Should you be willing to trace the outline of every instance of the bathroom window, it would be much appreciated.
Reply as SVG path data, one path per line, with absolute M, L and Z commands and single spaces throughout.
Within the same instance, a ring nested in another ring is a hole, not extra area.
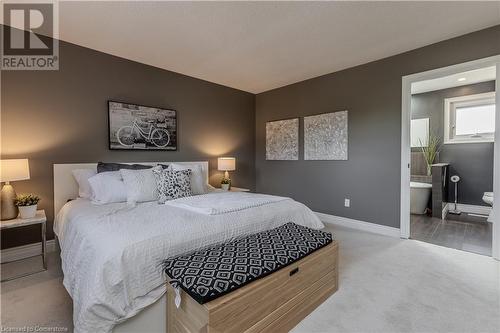
M 445 124 L 444 143 L 463 143 L 486 142 L 493 142 L 495 129 L 495 92 L 478 94 L 445 99 Z

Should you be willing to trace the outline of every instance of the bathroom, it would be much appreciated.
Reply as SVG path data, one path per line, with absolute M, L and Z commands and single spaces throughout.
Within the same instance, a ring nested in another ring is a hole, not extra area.
M 460 250 L 491 256 L 492 252 L 492 221 L 494 157 L 495 107 L 495 87 L 496 71 L 495 67 L 487 67 L 412 84 L 411 109 L 411 133 L 410 238 Z

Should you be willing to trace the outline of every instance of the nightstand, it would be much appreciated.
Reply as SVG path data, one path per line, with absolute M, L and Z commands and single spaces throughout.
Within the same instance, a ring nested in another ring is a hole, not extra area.
M 42 239 L 42 249 L 41 258 L 42 256 L 43 269 L 38 271 L 26 273 L 8 278 L 0 281 L 1 282 L 13 280 L 22 277 L 45 271 L 47 270 L 46 253 L 46 216 L 44 210 L 38 210 L 35 217 L 28 219 L 24 219 L 18 218 L 9 220 L 1 221 L 0 224 L 0 230 L 10 229 L 27 226 L 31 225 L 40 224 L 41 233 Z M 6 262 L 3 262 L 2 265 L 5 264 L 19 261 L 34 257 L 39 255 L 33 256 Z

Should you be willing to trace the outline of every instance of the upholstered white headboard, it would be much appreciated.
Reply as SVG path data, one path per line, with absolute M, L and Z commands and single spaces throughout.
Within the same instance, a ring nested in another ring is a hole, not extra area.
M 54 214 L 57 214 L 64 204 L 70 199 L 74 199 L 78 197 L 78 185 L 72 174 L 72 170 L 77 169 L 90 169 L 97 170 L 97 163 L 78 163 L 76 164 L 54 164 Z M 132 164 L 155 165 L 159 163 L 164 164 L 175 163 L 187 166 L 194 165 L 200 165 L 205 175 L 208 184 L 209 171 L 208 168 L 208 161 L 200 161 L 198 162 L 129 162 L 131 163 L 122 162 L 118 163 Z

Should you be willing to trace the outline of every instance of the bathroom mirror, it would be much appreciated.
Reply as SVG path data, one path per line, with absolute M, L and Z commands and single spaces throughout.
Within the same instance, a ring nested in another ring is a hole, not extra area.
M 421 142 L 425 148 L 428 144 L 429 124 L 429 118 L 423 118 L 419 119 L 411 119 L 411 148 L 421 148 Z

